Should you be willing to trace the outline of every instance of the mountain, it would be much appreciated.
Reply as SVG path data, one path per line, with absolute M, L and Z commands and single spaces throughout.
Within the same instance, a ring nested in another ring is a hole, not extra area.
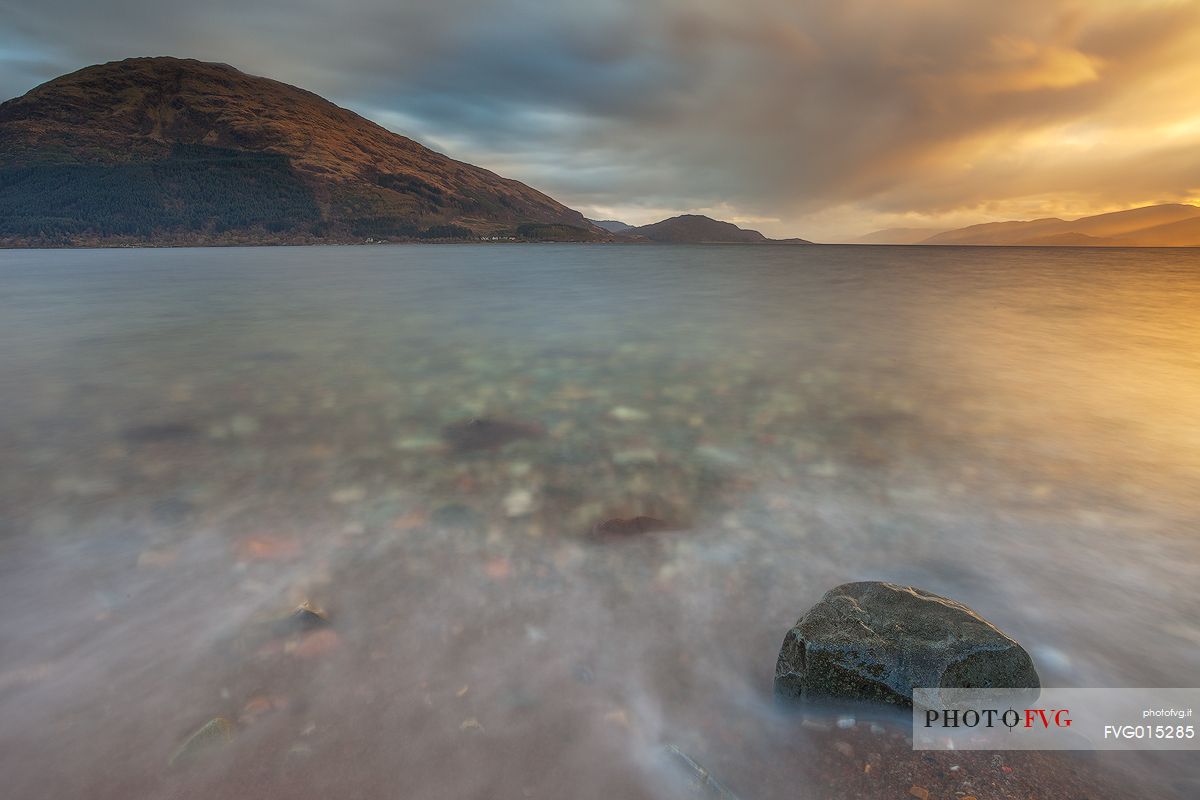
M 942 232 L 919 242 L 923 244 L 1019 244 L 1028 239 L 1064 232 L 1061 227 L 1066 221 L 1056 218 L 1044 218 L 1031 221 L 1012 221 L 978 224 L 959 229 Z
M 592 224 L 597 226 L 612 233 L 622 233 L 633 227 L 621 221 L 613 220 L 589 220 Z
M 1102 237 L 1090 236 L 1086 234 L 1073 232 L 1066 232 L 1036 237 L 1018 243 L 1022 246 L 1111 246 L 1115 244 L 1113 239 Z
M 1135 246 L 1200 246 L 1200 214 L 1180 220 L 1142 229 L 1120 236 L 1119 240 L 1122 245 Z
M 1089 216 L 1069 221 L 1056 218 L 1047 218 L 1030 221 L 1015 221 L 980 224 L 940 233 L 923 240 L 920 244 L 1075 246 L 1200 246 L 1200 207 L 1183 204 L 1163 204 Z
M 165 57 L 129 59 L 91 67 L 55 79 L 0 105 L 0 243 L 19 244 L 297 242 L 490 237 L 567 240 L 609 240 L 612 235 L 590 224 L 582 215 L 522 183 L 447 157 L 304 90 L 274 80 L 248 75 L 228 65 Z
M 915 244 L 942 232 L 945 229 L 916 227 L 906 228 L 901 227 L 878 230 L 855 239 L 850 243 L 861 244 Z
M 771 240 L 757 231 L 740 228 L 732 223 L 715 220 L 706 216 L 685 214 L 647 225 L 629 228 L 621 233 L 628 235 L 638 235 L 653 242 L 664 243 L 730 243 L 753 244 L 784 243 L 811 244 L 804 239 Z
M 1182 204 L 1162 204 L 1080 218 L 1066 224 L 1070 231 L 1100 238 L 1118 238 L 1152 228 L 1189 219 L 1200 215 L 1200 207 Z

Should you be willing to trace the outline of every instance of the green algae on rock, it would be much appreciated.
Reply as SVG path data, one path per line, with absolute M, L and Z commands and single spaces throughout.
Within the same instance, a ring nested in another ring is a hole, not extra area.
M 913 587 L 870 581 L 843 584 L 829 591 L 786 635 L 778 658 L 774 683 L 776 697 L 787 700 L 854 700 L 911 706 L 914 687 L 981 688 L 1003 687 L 1040 688 L 1040 679 L 1026 650 L 972 610 L 953 600 Z

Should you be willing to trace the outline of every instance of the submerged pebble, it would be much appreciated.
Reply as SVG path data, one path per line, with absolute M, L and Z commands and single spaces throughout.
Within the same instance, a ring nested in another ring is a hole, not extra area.
M 455 452 L 467 452 L 500 448 L 512 442 L 524 439 L 536 439 L 544 435 L 543 429 L 535 424 L 488 418 L 474 418 L 446 426 L 443 430 L 443 438 Z
M 624 406 L 617 406 L 609 411 L 609 416 L 619 421 L 626 422 L 639 422 L 648 420 L 651 416 L 646 412 L 635 408 Z
M 169 767 L 184 762 L 208 753 L 215 749 L 228 743 L 232 740 L 234 727 L 232 723 L 224 717 L 218 715 L 197 730 L 173 753 L 168 762 Z
M 277 635 L 288 635 L 299 632 L 304 632 L 325 627 L 330 624 L 328 616 L 323 610 L 306 600 L 302 603 L 288 616 L 272 623 L 272 634 Z
M 618 535 L 630 535 L 669 530 L 671 526 L 665 521 L 654 517 L 644 516 L 639 516 L 630 519 L 614 518 L 597 523 L 593 529 L 593 533 L 599 536 Z
M 393 442 L 393 447 L 397 450 L 404 452 L 414 452 L 418 453 L 435 452 L 441 449 L 444 445 L 442 440 L 436 438 L 424 436 L 407 436 L 396 438 Z
M 738 800 L 738 797 L 715 778 L 702 766 L 676 746 L 669 744 L 664 747 L 664 753 L 670 761 L 686 775 L 690 787 L 694 796 L 712 798 L 716 800 Z
M 526 489 L 515 489 L 506 495 L 503 501 L 504 510 L 507 517 L 514 518 L 528 515 L 533 511 L 534 505 L 534 497 L 533 493 Z
M 634 449 L 620 450 L 614 453 L 612 457 L 613 463 L 619 466 L 631 466 L 655 464 L 659 459 L 658 453 L 654 450 L 650 448 L 632 448 Z
M 330 500 L 337 504 L 348 504 L 362 501 L 366 496 L 366 490 L 360 486 L 349 486 L 333 491 L 330 495 Z

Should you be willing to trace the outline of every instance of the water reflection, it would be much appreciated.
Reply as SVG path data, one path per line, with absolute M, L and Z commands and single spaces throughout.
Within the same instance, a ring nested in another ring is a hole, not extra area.
M 1200 256 L 1181 251 L 871 248 L 415 247 L 1 253 L 0 332 L 2 551 L 0 563 L 0 763 L 17 796 L 688 796 L 662 746 L 675 745 L 743 797 L 900 796 L 916 783 L 948 797 L 955 792 L 1188 796 L 1196 767 L 1186 759 L 1104 759 L 1109 772 L 1071 756 L 950 754 L 918 759 L 894 721 L 779 718 L 769 702 L 772 670 L 781 635 L 827 588 L 855 578 L 910 582 L 971 605 L 1027 645 L 1048 685 L 1181 685 L 1200 672 L 1200 564 L 1195 536 L 1200 470 Z M 217 718 L 217 745 L 167 767 L 187 738 Z M 666 528 L 598 536 L 607 520 L 659 519 Z M 328 615 L 329 625 L 288 627 L 287 618 L 305 600 Z

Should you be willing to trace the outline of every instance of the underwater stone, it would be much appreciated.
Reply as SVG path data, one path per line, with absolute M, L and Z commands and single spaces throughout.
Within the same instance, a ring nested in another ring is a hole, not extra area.
M 443 439 L 455 452 L 461 453 L 474 451 L 498 449 L 514 441 L 525 439 L 537 439 L 544 436 L 544 430 L 535 424 L 498 419 L 482 418 L 472 418 L 468 420 L 447 425 L 442 431 Z
M 638 516 L 630 519 L 616 518 L 610 519 L 597 523 L 593 528 L 593 534 L 597 536 L 618 535 L 628 535 L 671 530 L 672 526 L 667 522 L 657 518 L 646 516 Z
M 205 754 L 231 741 L 233 736 L 233 724 L 224 717 L 219 716 L 212 719 L 193 733 L 173 754 L 169 760 L 168 765 L 173 766 Z

